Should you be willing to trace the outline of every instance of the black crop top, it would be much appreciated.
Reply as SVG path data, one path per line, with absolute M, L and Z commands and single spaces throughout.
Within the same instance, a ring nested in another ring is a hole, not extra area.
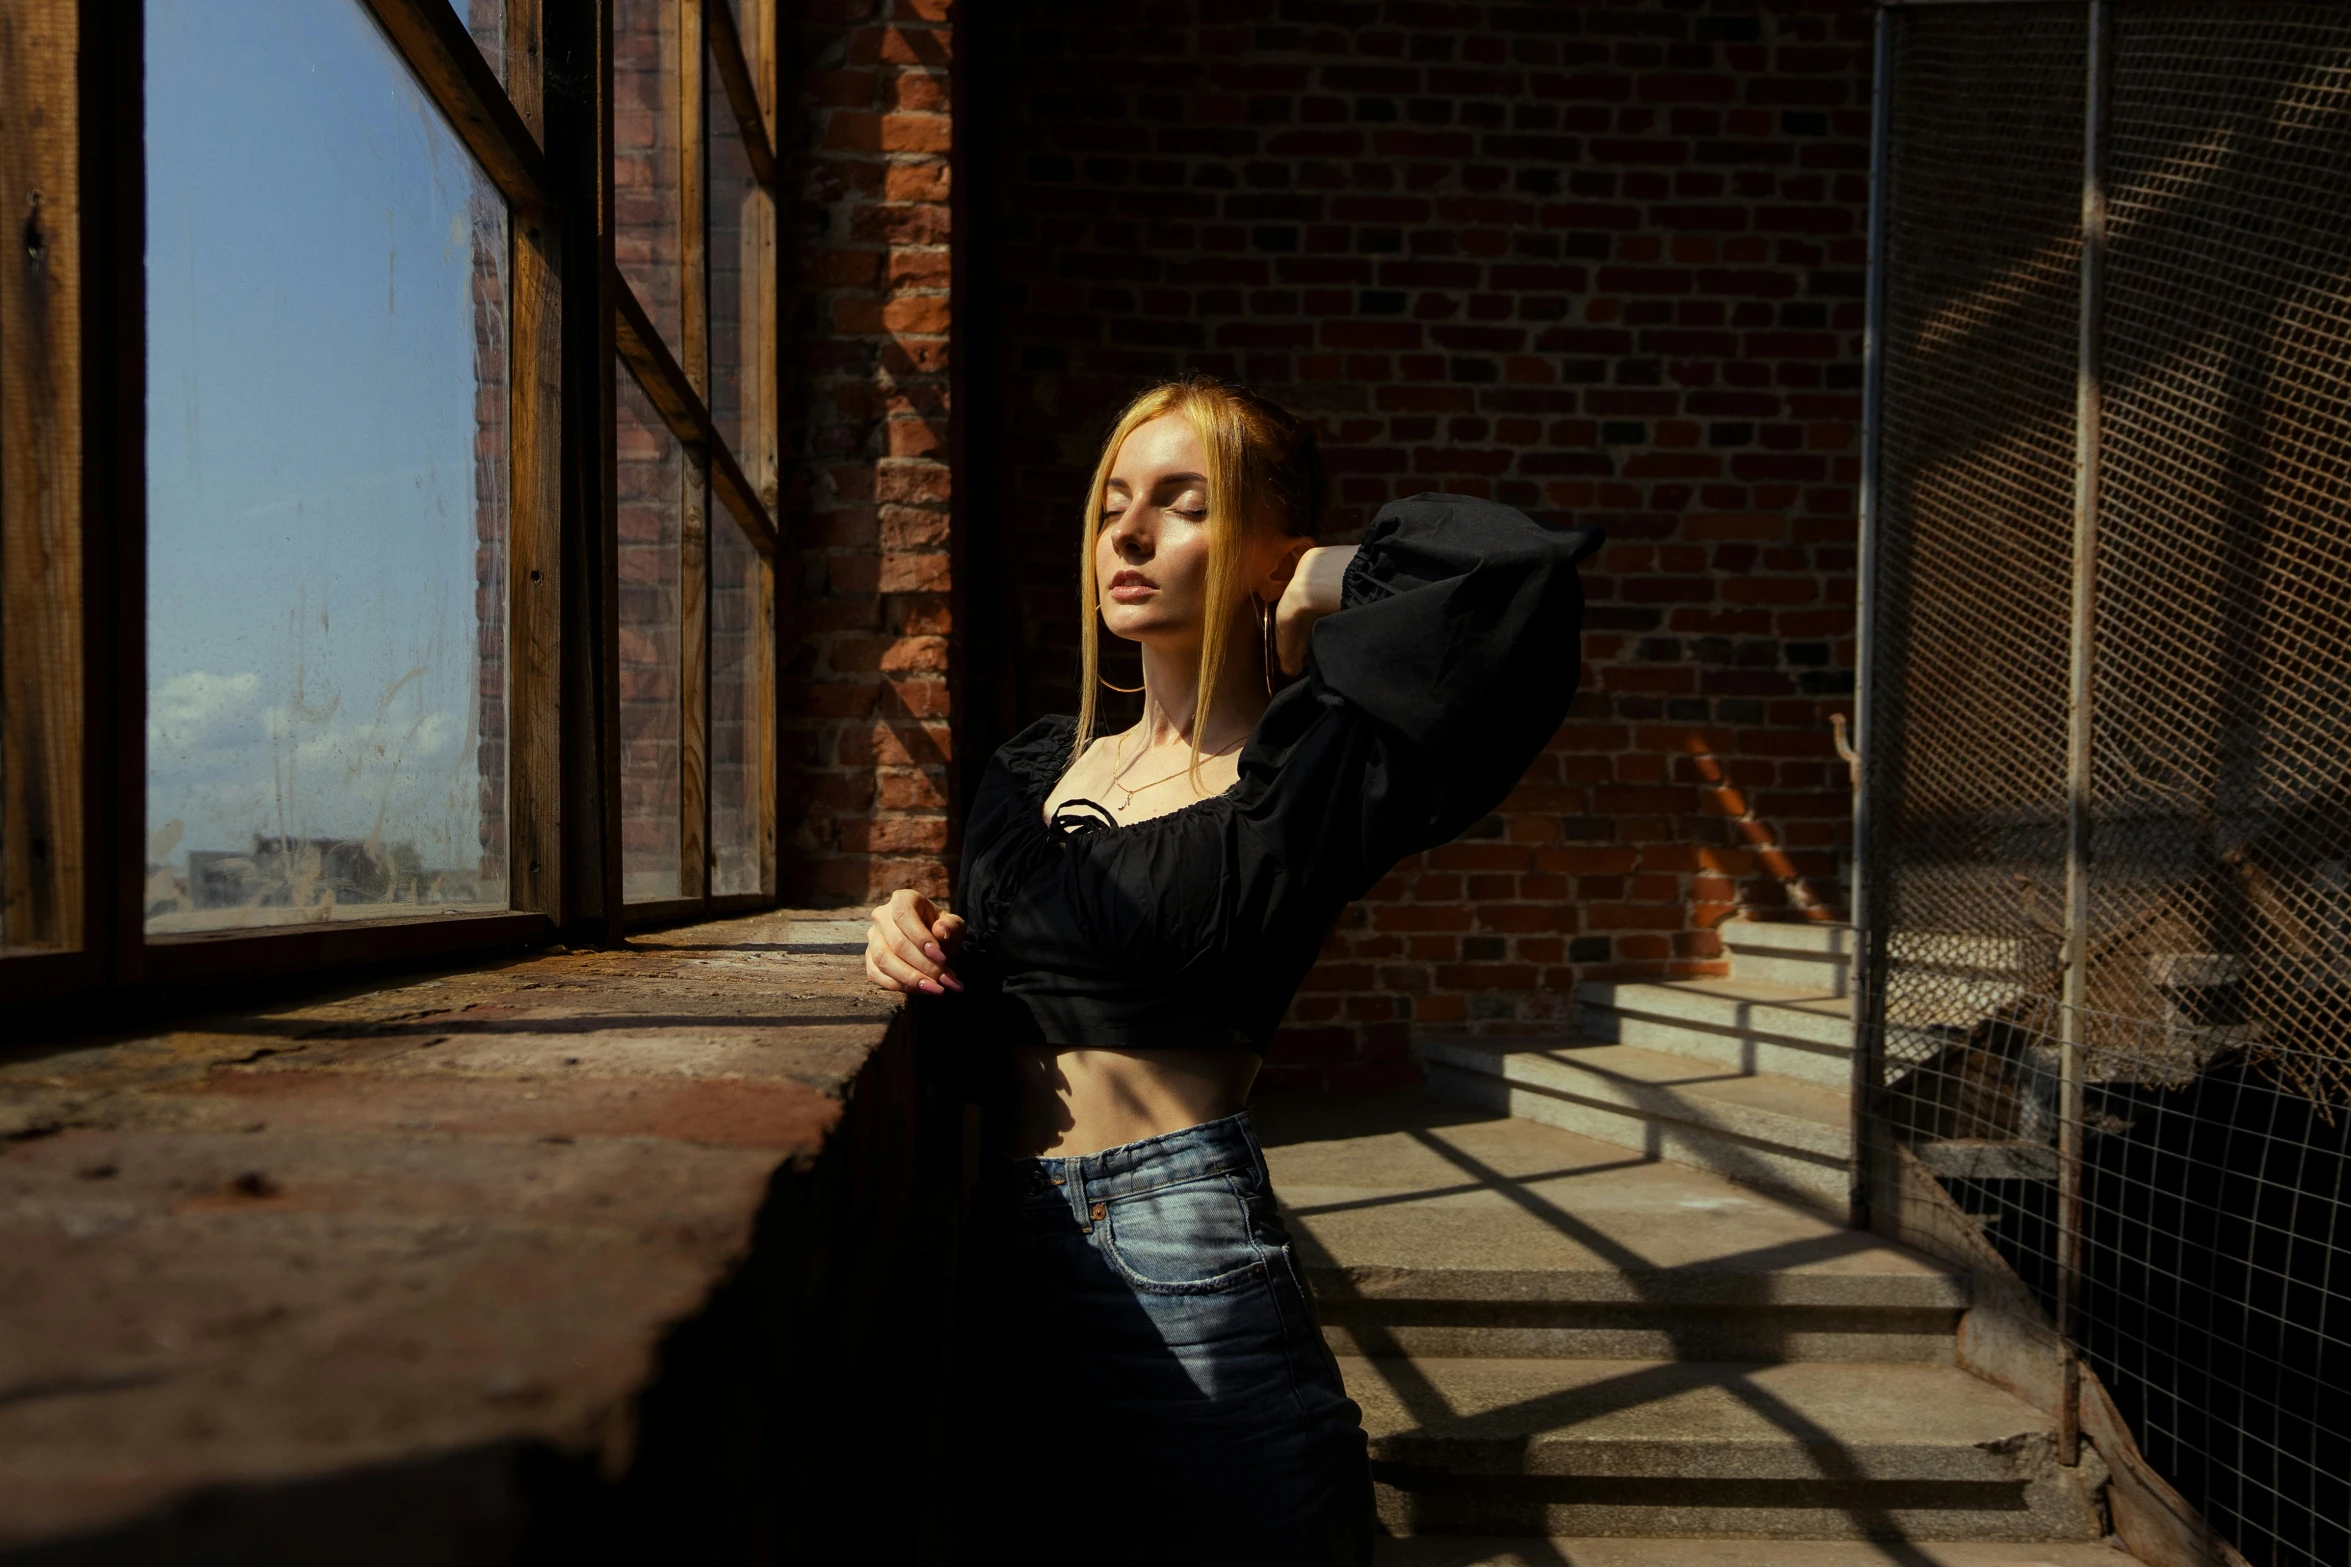
M 1475 498 L 1427 493 L 1382 508 L 1344 576 L 1341 608 L 1313 626 L 1305 674 L 1273 698 L 1241 754 L 1233 788 L 1170 813 L 1121 826 L 1067 808 L 1048 825 L 1042 806 L 1069 763 L 1075 720 L 1047 717 L 1005 744 L 990 762 L 968 813 L 957 903 L 969 925 L 954 967 L 966 991 L 942 999 L 941 1010 L 1006 1042 L 1113 1048 L 1245 1046 L 1262 1053 L 1337 916 L 1407 854 L 1446 842 L 1495 809 L 1562 722 L 1578 684 L 1582 597 L 1575 566 L 1601 542 L 1597 530 L 1552 531 L 1509 507 Z

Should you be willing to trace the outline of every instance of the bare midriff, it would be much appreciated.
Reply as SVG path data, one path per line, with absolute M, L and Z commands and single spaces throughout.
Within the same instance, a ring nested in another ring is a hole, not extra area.
M 1077 1156 L 1176 1131 L 1243 1110 L 1260 1063 L 1254 1052 L 1238 1049 L 1155 1049 L 1150 1051 L 1036 1046 L 1016 1049 L 1020 1153 L 1031 1156 Z

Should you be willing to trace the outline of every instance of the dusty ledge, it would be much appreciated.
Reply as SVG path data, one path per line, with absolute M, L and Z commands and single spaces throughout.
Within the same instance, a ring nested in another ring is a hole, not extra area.
M 13 1045 L 0 1052 L 0 1550 L 109 1530 L 199 1491 L 304 1482 L 456 1454 L 534 1450 L 584 1456 L 609 1476 L 628 1466 L 635 1407 L 667 1328 L 698 1310 L 743 1256 L 778 1170 L 811 1162 L 841 1118 L 847 1089 L 882 1042 L 896 1007 L 866 988 L 838 915 L 772 914 L 642 936 L 626 951 L 553 952 L 63 1049 Z

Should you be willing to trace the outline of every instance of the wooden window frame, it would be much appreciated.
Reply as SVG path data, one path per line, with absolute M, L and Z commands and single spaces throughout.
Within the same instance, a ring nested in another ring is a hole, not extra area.
M 680 446 L 705 502 L 682 517 L 680 879 L 684 892 L 677 898 L 626 902 L 619 897 L 619 855 L 612 856 L 609 893 L 625 927 L 634 928 L 773 905 L 777 887 L 775 815 L 776 565 L 781 535 L 768 503 L 709 412 L 709 163 L 707 141 L 711 95 L 722 91 L 755 178 L 775 204 L 777 163 L 766 110 L 755 91 L 773 59 L 774 8 L 770 0 L 743 0 L 753 37 L 744 39 L 728 0 L 680 0 L 675 102 L 679 181 L 680 344 L 670 345 L 607 250 L 604 279 L 611 306 L 614 353 Z M 750 754 L 754 760 L 753 795 L 760 827 L 761 891 L 721 896 L 709 892 L 712 865 L 708 754 L 710 702 L 709 527 L 738 526 L 760 559 L 754 622 L 771 655 L 755 663 Z M 777 300 L 771 267 L 751 283 L 761 290 L 754 312 L 768 329 L 753 335 L 742 371 L 772 385 Z M 617 536 L 617 482 L 608 493 L 608 530 Z M 772 418 L 777 405 L 771 392 L 758 403 Z
M 95 982 L 100 948 L 87 886 L 95 818 L 86 786 L 91 770 L 85 733 L 92 710 L 87 638 L 96 623 L 87 600 L 83 432 L 90 424 L 79 331 L 83 312 L 86 189 L 75 122 L 78 42 L 73 15 L 36 6 L 0 30 L 0 212 L 9 242 L 0 275 L 0 967 L 26 995 L 66 992 Z
M 778 893 L 776 701 L 780 669 L 773 441 L 748 475 L 707 409 L 705 94 L 723 94 L 758 181 L 776 201 L 774 0 L 743 0 L 742 28 L 726 0 L 674 0 L 683 41 L 680 100 L 688 312 L 684 344 L 665 344 L 613 263 L 613 0 L 505 0 L 504 85 L 448 0 L 359 0 L 509 205 L 508 909 L 150 936 L 144 929 L 146 636 L 144 92 L 142 8 L 31 0 L 0 31 L 0 209 L 16 227 L 0 286 L 0 944 L 0 1001 L 17 1002 L 335 970 L 571 940 L 607 941 L 638 925 L 771 907 Z M 620 896 L 614 367 L 624 365 L 646 392 L 716 503 L 759 554 L 750 743 L 762 867 L 758 893 L 708 896 L 707 708 L 710 680 L 706 551 L 688 551 L 681 843 L 692 850 L 691 897 L 629 905 Z M 744 344 L 765 420 L 775 420 L 779 302 L 773 266 L 753 278 L 761 327 Z M 556 72 L 596 90 L 551 101 L 544 84 Z

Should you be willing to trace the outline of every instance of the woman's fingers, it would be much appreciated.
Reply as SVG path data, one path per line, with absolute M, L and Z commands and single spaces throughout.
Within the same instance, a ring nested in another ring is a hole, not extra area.
M 881 988 L 895 992 L 903 992 L 904 988 L 901 983 L 887 975 L 878 965 L 874 956 L 869 949 L 865 965 L 869 980 Z
M 905 955 L 884 945 L 869 955 L 869 966 L 876 970 L 886 987 L 909 993 L 917 992 L 933 995 L 944 994 L 944 989 L 939 982 L 908 961 Z
M 930 901 L 904 888 L 873 910 L 867 957 L 877 983 L 889 988 L 936 995 L 963 988 L 948 968 L 947 950 L 933 937 L 933 926 L 944 918 Z
M 877 925 L 869 935 L 867 958 L 869 975 L 885 988 L 907 993 L 941 994 L 944 990 L 934 973 L 918 954 L 908 954 L 887 928 Z
M 963 987 L 949 969 L 948 953 L 934 935 L 934 928 L 943 916 L 928 899 L 909 893 L 894 897 L 891 906 L 895 909 L 896 949 L 912 965 L 921 970 L 925 978 L 948 990 L 960 991 Z
M 890 912 L 889 924 L 896 942 L 909 950 L 918 951 L 932 940 L 931 928 L 939 913 L 927 900 L 911 894 L 899 893 L 885 906 Z
M 870 980 L 882 989 L 903 993 L 911 987 L 883 966 L 886 949 L 878 927 L 869 931 L 865 962 L 866 971 Z
M 951 959 L 963 938 L 967 923 L 962 917 L 952 914 L 941 914 L 933 923 L 931 929 L 933 937 Z

